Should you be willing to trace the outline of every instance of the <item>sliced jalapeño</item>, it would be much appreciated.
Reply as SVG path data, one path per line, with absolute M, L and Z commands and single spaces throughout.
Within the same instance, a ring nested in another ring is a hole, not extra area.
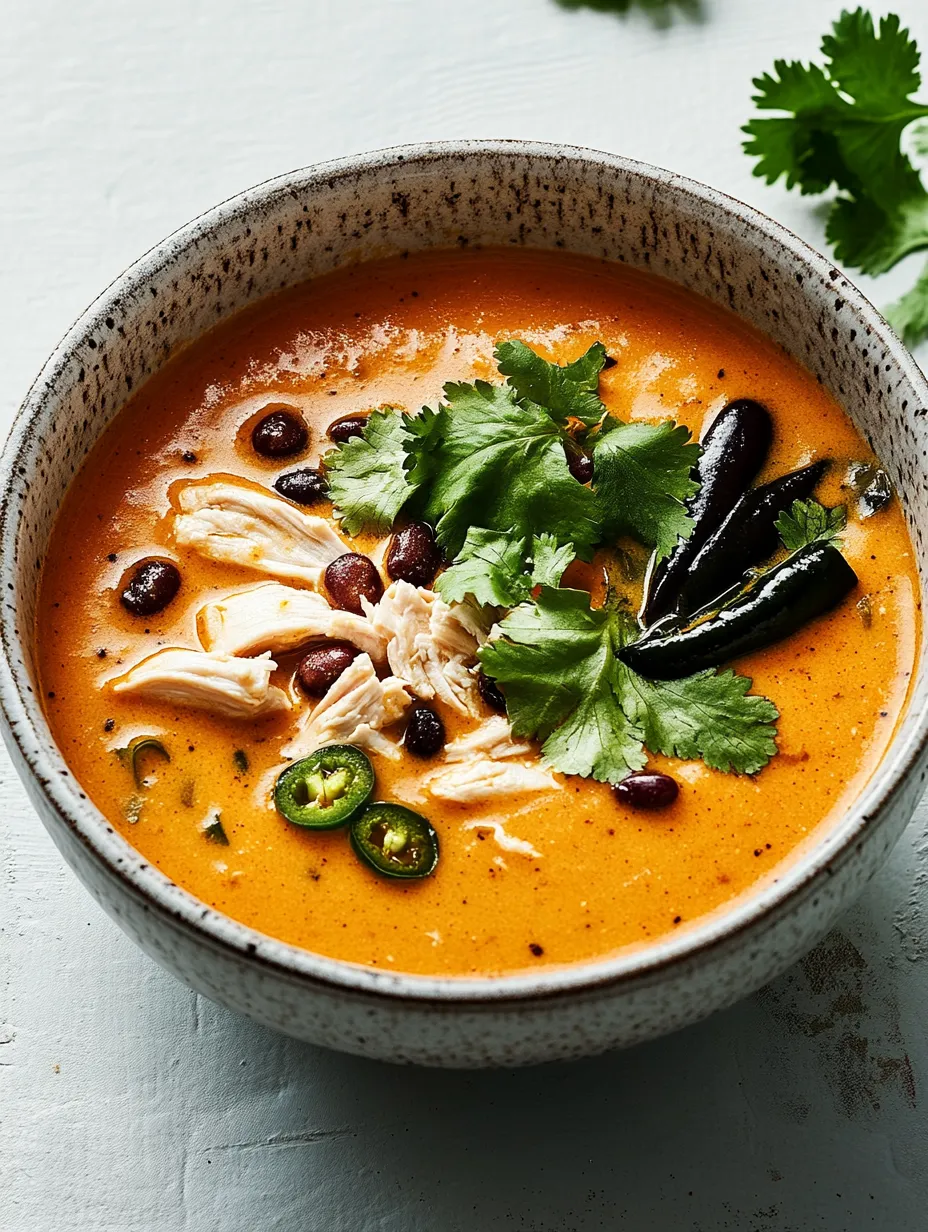
M 374 772 L 369 758 L 358 748 L 348 745 L 329 745 L 318 749 L 308 756 L 294 763 L 281 773 L 275 786 L 274 799 L 277 810 L 286 820 L 303 827 L 320 830 L 336 829 L 350 821 L 369 799 L 374 787 Z
M 435 871 L 439 857 L 438 837 L 430 822 L 423 816 L 399 804 L 373 801 L 352 820 L 350 835 L 352 844 L 357 855 L 377 872 L 393 878 L 410 879 L 426 877 Z

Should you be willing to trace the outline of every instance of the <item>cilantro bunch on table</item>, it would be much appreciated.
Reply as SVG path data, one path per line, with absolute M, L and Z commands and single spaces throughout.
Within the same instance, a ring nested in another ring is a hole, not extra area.
M 371 413 L 364 433 L 344 443 L 326 457 L 331 498 L 347 531 L 388 531 L 400 516 L 426 519 L 450 562 L 434 584 L 446 602 L 470 601 L 490 607 L 500 619 L 500 635 L 479 652 L 483 671 L 502 684 L 514 733 L 542 740 L 544 756 L 559 770 L 615 783 L 646 763 L 646 751 L 702 760 L 717 770 L 754 774 L 774 755 L 776 708 L 765 698 L 749 695 L 750 679 L 730 672 L 701 672 L 681 681 L 647 681 L 619 661 L 618 651 L 637 636 L 637 625 L 610 588 L 605 607 L 593 608 L 588 593 L 559 586 L 573 559 L 590 559 L 596 547 L 630 537 L 662 559 L 693 530 L 686 502 L 699 488 L 692 475 L 701 451 L 686 428 L 672 423 L 625 423 L 610 415 L 600 396 L 600 376 L 610 362 L 600 342 L 567 366 L 552 363 L 518 340 L 507 340 L 495 349 L 500 382 L 448 383 L 441 404 L 414 416 L 388 407 Z M 793 509 L 802 535 L 822 532 L 812 511 Z M 578 457 L 587 469 L 574 474 Z
M 869 11 L 844 11 L 821 42 L 823 65 L 777 60 L 772 72 L 755 79 L 754 104 L 762 114 L 745 125 L 745 151 L 757 160 L 754 173 L 772 184 L 781 179 L 805 194 L 821 194 L 832 188 L 839 190 L 827 219 L 827 236 L 838 260 L 871 275 L 887 271 L 910 253 L 928 249 L 928 192 L 903 145 L 908 126 L 928 118 L 928 105 L 914 98 L 921 86 L 919 49 L 894 13 L 883 17 L 877 27 Z M 928 336 L 928 268 L 912 290 L 888 311 L 889 319 L 910 345 Z

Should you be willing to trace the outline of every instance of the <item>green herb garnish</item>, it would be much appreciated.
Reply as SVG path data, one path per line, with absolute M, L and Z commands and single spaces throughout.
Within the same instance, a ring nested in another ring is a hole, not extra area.
M 553 418 L 563 421 L 573 416 L 589 427 L 599 423 L 607 411 L 598 395 L 599 377 L 607 358 L 605 347 L 599 342 L 594 343 L 584 355 L 564 367 L 545 360 L 519 340 L 511 340 L 499 344 L 494 353 L 500 373 L 507 377 L 507 382 L 520 399 L 545 408 Z
M 244 749 L 238 747 L 233 754 L 233 762 L 236 770 L 241 774 L 246 774 L 249 769 L 249 759 Z
M 447 602 L 472 598 L 482 604 L 513 609 L 501 624 L 503 635 L 480 650 L 482 670 L 505 686 L 507 709 L 516 734 L 542 739 L 544 755 L 561 771 L 615 782 L 646 763 L 646 751 L 702 759 L 713 769 L 757 773 L 775 752 L 775 708 L 767 699 L 748 695 L 748 678 L 711 671 L 670 682 L 647 682 L 619 661 L 617 652 L 634 638 L 637 626 L 611 595 L 606 609 L 592 609 L 588 593 L 556 588 L 573 557 L 589 558 L 595 546 L 629 535 L 664 557 L 693 529 L 685 503 L 698 489 L 691 473 L 701 451 L 686 429 L 671 422 L 625 424 L 606 414 L 597 389 L 606 350 L 598 343 L 570 365 L 554 365 L 517 340 L 501 343 L 495 353 L 507 385 L 484 382 L 446 384 L 443 405 L 418 417 L 379 411 L 364 433 L 330 455 L 331 492 L 346 527 L 385 526 L 404 508 L 432 524 L 451 563 L 434 585 Z M 566 449 L 575 448 L 575 432 L 594 457 L 592 486 L 579 483 L 569 472 Z
M 145 765 L 153 756 L 167 762 L 172 761 L 169 752 L 158 738 L 151 736 L 141 736 L 132 740 L 128 746 L 114 750 L 118 757 L 129 767 L 137 787 L 142 788 L 146 787 Z
M 683 502 L 697 491 L 698 485 L 690 475 L 700 453 L 698 444 L 691 442 L 688 429 L 669 421 L 657 424 L 637 423 L 626 424 L 609 418 L 594 448 L 594 484 L 602 510 L 604 536 L 612 539 L 627 533 L 656 548 L 658 561 L 669 554 L 680 539 L 687 539 L 694 525 Z
M 206 824 L 203 828 L 203 834 L 208 840 L 224 846 L 229 846 L 229 840 L 221 820 L 221 814 L 216 812 L 212 821 Z
M 846 528 L 847 514 L 845 505 L 827 508 L 813 500 L 806 501 L 795 500 L 789 512 L 781 513 L 775 524 L 785 548 L 792 552 L 817 541 L 840 543 L 840 537 Z
M 485 645 L 478 654 L 485 673 L 504 686 L 508 713 L 515 734 L 543 740 L 542 754 L 559 770 L 614 783 L 646 764 L 645 746 L 653 752 L 703 760 L 710 768 L 747 774 L 757 773 L 775 753 L 777 710 L 767 698 L 747 695 L 751 680 L 730 672 L 702 672 L 682 680 L 647 681 L 618 661 L 618 651 L 634 638 L 634 621 L 621 608 L 592 609 L 587 592 L 545 587 L 534 605 L 517 608 L 500 624 L 504 637 Z
M 468 530 L 464 545 L 452 565 L 443 572 L 435 583 L 435 589 L 446 602 L 462 601 L 471 596 L 477 603 L 510 608 L 528 599 L 535 584 L 557 586 L 564 571 L 574 558 L 573 545 L 558 546 L 555 537 L 547 534 L 532 537 L 531 559 L 526 559 L 526 539 L 473 527 Z
M 778 60 L 772 73 L 755 79 L 757 109 L 780 112 L 778 117 L 752 119 L 743 129 L 749 135 L 743 149 L 757 160 L 754 173 L 772 183 L 783 177 L 788 188 L 798 187 L 803 194 L 820 194 L 834 185 L 841 194 L 830 208 L 826 232 L 838 260 L 874 275 L 888 270 L 909 253 L 928 248 L 928 191 L 901 145 L 902 133 L 913 122 L 928 116 L 928 106 L 912 99 L 921 84 L 918 47 L 893 13 L 882 18 L 876 31 L 871 13 L 862 8 L 843 12 L 821 43 L 824 66 Z M 892 322 L 910 345 L 928 334 L 928 270 L 913 290 L 889 311 Z
M 474 525 L 521 538 L 546 531 L 562 543 L 572 542 L 580 553 L 590 550 L 599 536 L 598 511 L 594 493 L 571 476 L 564 448 L 564 430 L 545 408 L 518 399 L 510 387 L 479 381 L 472 384 L 450 383 L 444 389 L 446 404 L 440 415 L 440 427 L 431 440 L 430 463 L 432 474 L 423 512 L 426 520 L 435 527 L 439 543 L 451 556 L 461 551 L 469 528 Z
M 434 424 L 434 416 L 413 417 L 388 408 L 371 412 L 363 434 L 352 438 L 326 456 L 329 493 L 348 533 L 354 535 L 364 527 L 381 531 L 389 529 L 402 508 L 419 486 L 422 477 L 415 475 L 415 456 L 426 447 L 430 430 Z

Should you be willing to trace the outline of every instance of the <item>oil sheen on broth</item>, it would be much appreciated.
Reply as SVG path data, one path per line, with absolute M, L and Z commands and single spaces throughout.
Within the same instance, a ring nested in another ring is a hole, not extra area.
M 221 473 L 270 486 L 281 472 L 314 463 L 330 444 L 324 433 L 334 419 L 382 405 L 412 409 L 437 403 L 445 380 L 498 379 L 491 352 L 499 340 L 516 336 L 567 363 L 600 339 L 619 363 L 602 374 L 601 394 L 609 409 L 627 421 L 673 418 L 698 434 L 709 416 L 735 397 L 759 399 L 774 415 L 775 441 L 759 482 L 822 456 L 836 461 L 817 493 L 825 505 L 848 500 L 840 485 L 848 461 L 873 457 L 843 412 L 812 378 L 770 342 L 733 316 L 655 277 L 564 254 L 489 251 L 427 254 L 359 266 L 306 283 L 247 310 L 178 354 L 136 393 L 91 454 L 66 496 L 46 559 L 36 628 L 41 680 L 49 721 L 76 778 L 113 825 L 150 861 L 205 902 L 262 932 L 323 954 L 389 970 L 469 976 L 589 960 L 685 928 L 777 872 L 809 835 L 847 807 L 882 756 L 904 706 L 916 654 L 919 617 L 913 555 L 898 502 L 846 529 L 843 549 L 871 603 L 868 628 L 851 598 L 786 641 L 735 663 L 779 709 L 779 754 L 756 778 L 718 773 L 699 763 L 652 756 L 649 765 L 675 776 L 682 790 L 672 807 L 652 814 L 623 807 L 606 784 L 561 775 L 561 789 L 476 806 L 423 799 L 419 781 L 431 765 L 406 755 L 396 764 L 376 755 L 377 797 L 409 804 L 429 816 L 441 838 L 441 859 L 436 875 L 408 884 L 383 881 L 355 858 L 343 834 L 300 831 L 277 815 L 269 796 L 296 714 L 234 722 L 170 704 L 116 696 L 107 683 L 162 646 L 197 646 L 195 615 L 208 599 L 260 580 L 251 571 L 208 561 L 171 541 L 171 485 Z M 178 562 L 181 591 L 163 612 L 139 619 L 117 600 L 131 565 L 149 555 Z M 260 458 L 247 435 L 259 412 L 273 402 L 297 408 L 312 432 L 299 461 Z M 114 751 L 140 735 L 156 735 L 170 751 L 171 762 L 154 761 L 137 822 L 126 818 L 132 776 Z M 229 845 L 205 840 L 202 826 L 219 812 Z M 443 709 L 449 740 L 476 725 Z M 568 580 L 596 589 L 597 570 L 574 566 Z M 283 655 L 275 679 L 287 688 L 299 656 Z M 377 540 L 360 536 L 356 550 L 373 551 Z M 519 843 L 500 846 L 498 824 Z

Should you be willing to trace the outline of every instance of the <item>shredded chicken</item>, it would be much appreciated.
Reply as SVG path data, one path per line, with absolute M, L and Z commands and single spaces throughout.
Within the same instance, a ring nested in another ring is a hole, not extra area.
M 490 832 L 498 846 L 503 850 L 509 853 L 519 854 L 534 858 L 541 858 L 541 855 L 528 840 L 521 839 L 507 832 L 502 821 L 495 818 L 484 818 L 470 821 L 464 824 L 463 829 Z
M 497 760 L 513 757 L 533 756 L 533 748 L 529 742 L 514 742 L 510 723 L 501 715 L 493 715 L 473 731 L 448 743 L 445 749 L 445 760 L 451 762 L 460 762 L 481 755 Z
M 477 613 L 465 604 L 448 605 L 430 590 L 416 587 L 405 581 L 397 581 L 390 585 L 376 606 L 362 599 L 362 606 L 373 627 L 387 641 L 387 657 L 392 673 L 407 684 L 420 698 L 437 698 L 460 713 L 474 715 L 481 713 L 476 691 L 476 680 L 469 668 L 475 663 L 476 651 L 484 634 Z
M 366 747 L 393 760 L 399 760 L 401 750 L 395 742 L 382 734 L 381 730 L 401 717 L 411 701 L 402 681 L 392 676 L 379 680 L 369 655 L 361 654 L 349 665 L 305 719 L 301 728 L 282 750 L 283 757 L 289 760 L 301 757 L 328 743 L 347 743 Z
M 282 690 L 270 684 L 270 675 L 277 665 L 268 655 L 255 658 L 238 658 L 223 654 L 180 648 L 167 648 L 159 651 L 133 668 L 113 685 L 113 692 L 135 694 L 205 710 L 231 718 L 254 718 L 290 708 L 290 701 Z
M 445 750 L 445 764 L 427 777 L 426 788 L 433 797 L 459 803 L 472 803 L 511 794 L 559 789 L 560 785 L 549 770 L 540 763 L 530 744 L 514 741 L 508 720 L 495 714 L 474 731 L 449 743 Z
M 251 568 L 272 576 L 317 586 L 327 565 L 347 551 L 346 545 L 325 519 L 305 513 L 290 503 L 266 491 L 223 480 L 208 480 L 183 487 L 178 498 L 181 512 L 175 515 L 174 532 L 178 544 L 191 547 L 212 560 Z
M 547 791 L 558 789 L 560 785 L 550 772 L 542 768 L 540 764 L 527 765 L 516 762 L 500 762 L 487 757 L 476 757 L 470 760 L 452 764 L 433 773 L 428 782 L 428 790 L 433 797 L 456 803 L 471 803 L 526 792 Z
M 377 662 L 383 662 L 385 655 L 385 640 L 364 617 L 331 607 L 323 596 L 315 592 L 288 587 L 276 582 L 266 582 L 209 603 L 198 614 L 199 638 L 207 650 L 232 655 L 248 655 L 263 651 L 282 652 L 295 649 L 314 638 L 330 638 L 348 641 Z

